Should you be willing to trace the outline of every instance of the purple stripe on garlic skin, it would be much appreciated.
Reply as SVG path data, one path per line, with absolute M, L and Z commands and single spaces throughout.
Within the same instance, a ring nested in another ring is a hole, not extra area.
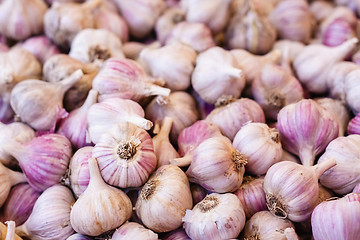
M 349 135 L 352 134 L 359 134 L 360 136 L 360 113 L 358 113 L 349 123 L 347 128 L 347 132 Z

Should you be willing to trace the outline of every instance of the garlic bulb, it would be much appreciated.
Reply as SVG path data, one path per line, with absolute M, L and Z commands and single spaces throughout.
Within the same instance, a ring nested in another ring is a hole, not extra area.
M 156 136 L 154 136 L 152 140 L 155 154 L 157 159 L 157 168 L 158 168 L 164 165 L 170 164 L 171 160 L 180 157 L 179 153 L 178 153 L 172 145 L 169 140 L 169 134 L 171 130 L 173 122 L 173 119 L 169 117 L 165 117 L 163 121 L 162 125 L 159 131 Z
M 70 112 L 66 118 L 62 119 L 60 123 L 58 128 L 57 133 L 61 134 L 67 137 L 75 148 L 78 149 L 88 145 L 91 145 L 91 141 L 88 130 L 87 114 L 90 107 L 97 102 L 97 98 L 98 92 L 95 90 L 90 90 L 87 98 L 85 102 L 81 107 Z
M 43 67 L 43 80 L 50 82 L 58 82 L 70 76 L 74 72 L 79 69 L 83 70 L 83 75 L 80 80 L 75 83 L 69 90 L 67 90 L 64 96 L 64 106 L 67 111 L 73 110 L 82 106 L 85 101 L 92 86 L 92 82 L 97 73 L 98 73 L 99 67 L 92 64 L 85 64 L 73 58 L 66 54 L 57 54 L 46 61 Z
M 173 125 L 171 129 L 170 135 L 170 139 L 172 143 L 176 143 L 179 135 L 182 130 L 187 127 L 191 125 L 198 120 L 199 115 L 194 98 L 186 92 L 182 91 L 172 92 L 167 98 L 158 97 L 153 99 L 148 105 L 145 110 L 145 116 L 155 124 L 159 124 L 166 116 L 170 117 L 174 120 Z
M 310 11 L 308 2 L 305 0 L 301 0 L 299 1 L 282 1 L 276 5 L 275 9 L 270 13 L 269 18 L 274 25 L 280 38 L 285 39 L 307 43 L 310 41 L 312 33 L 312 26 L 313 24 L 312 19 L 312 15 Z
M 34 138 L 35 134 L 34 130 L 27 125 L 20 122 L 15 122 L 8 124 L 7 125 L 0 122 L 0 136 L 2 136 L 0 139 L 0 162 L 6 166 L 9 167 L 13 167 L 18 165 L 17 160 L 6 151 L 6 144 L 10 141 L 14 140 L 20 143 L 24 143 L 28 142 Z
M 213 193 L 208 195 L 191 210 L 187 210 L 185 215 L 183 218 L 184 225 L 183 226 L 188 236 L 193 240 L 206 239 L 211 239 L 215 240 L 236 238 L 244 227 L 246 219 L 245 216 L 244 211 L 240 202 L 234 194 L 230 193 L 223 194 Z
M 311 12 L 313 16 L 317 22 L 321 22 L 328 16 L 329 16 L 334 9 L 334 5 L 332 2 L 324 1 L 312 1 L 309 7 Z
M 312 166 L 314 163 L 315 157 L 325 149 L 328 143 L 337 137 L 339 132 L 339 126 L 337 122 L 333 120 L 333 117 L 330 112 L 325 109 L 318 103 L 311 99 L 303 99 L 298 102 L 286 106 L 279 111 L 277 126 L 284 149 L 292 153 L 298 155 L 303 165 L 308 166 Z
M 144 63 L 138 60 L 139 56 L 142 50 L 146 48 L 149 49 L 156 49 L 161 47 L 161 43 L 159 41 L 155 41 L 147 44 L 145 43 L 137 42 L 133 41 L 129 41 L 124 43 L 122 48 L 123 52 L 126 57 L 126 58 L 138 61 L 142 66 L 143 64 Z M 163 79 L 157 79 L 155 80 L 159 80 L 163 83 L 157 85 L 163 86 L 165 84 L 165 80 Z M 148 71 L 148 69 L 145 70 Z
M 284 161 L 277 163 L 270 167 L 265 177 L 263 186 L 266 196 L 267 206 L 271 213 L 279 217 L 288 219 L 295 222 L 301 222 L 309 218 L 313 210 L 317 203 L 319 192 L 318 180 L 325 171 L 336 165 L 335 159 L 328 159 L 328 160 L 311 167 L 302 165 L 288 161 Z
M 124 58 L 124 55 L 122 51 L 122 44 L 119 38 L 113 33 L 108 30 L 104 29 L 85 29 L 77 33 L 72 42 L 69 54 L 69 56 L 82 62 L 85 63 L 102 62 L 108 59 L 113 57 Z
M 11 107 L 9 102 L 5 102 L 0 96 L 0 122 L 5 123 L 10 123 L 14 120 L 14 116 L 15 114 L 12 108 Z
M 24 224 L 16 228 L 16 233 L 20 236 L 24 236 L 33 239 L 43 240 L 54 239 L 65 239 L 73 234 L 74 231 L 70 223 L 70 214 L 71 208 L 75 201 L 71 191 L 67 187 L 60 185 L 54 185 L 44 191 L 36 201 L 32 212 Z
M 215 46 L 215 43 L 210 30 L 205 24 L 201 23 L 193 23 L 184 21 L 177 24 L 173 27 L 171 32 L 168 36 L 166 40 L 166 45 L 176 42 L 180 42 L 188 45 L 198 52 L 202 52 L 206 50 Z
M 46 60 L 55 55 L 60 53 L 60 52 L 56 45 L 51 42 L 50 39 L 45 36 L 37 36 L 27 39 L 23 44 L 22 42 L 21 47 L 30 52 L 43 64 L 47 61 Z
M 62 103 L 65 92 L 75 83 L 80 80 L 83 75 L 82 70 L 77 70 L 67 78 L 57 83 L 50 83 L 34 79 L 23 81 L 17 84 L 12 91 L 10 103 L 16 114 L 20 116 L 21 120 L 37 130 L 47 130 L 54 131 L 56 123 L 58 120 L 65 117 L 67 113 L 63 108 Z M 41 94 L 44 92 L 48 94 Z
M 74 234 L 67 238 L 66 240 L 91 240 L 93 239 L 88 236 L 83 235 L 78 233 L 77 233 L 75 234 Z
M 65 3 L 55 2 L 51 7 L 46 13 L 44 17 L 44 29 L 46 36 L 55 42 L 55 44 L 63 47 L 68 48 L 77 33 L 84 29 L 89 28 L 94 28 L 96 24 L 95 18 L 96 16 L 96 12 L 99 8 L 102 2 L 101 0 L 94 0 L 92 1 L 87 1 L 84 3 Z
M 69 178 L 71 186 L 72 191 L 73 191 L 76 198 L 78 198 L 86 189 L 89 183 L 90 178 L 90 174 L 88 164 L 88 159 L 92 157 L 92 152 L 94 147 L 90 146 L 88 146 L 79 149 L 75 152 L 70 161 L 69 167 L 70 171 L 70 175 Z
M 232 99 L 224 98 L 220 98 L 218 102 L 219 106 L 212 111 L 207 117 L 206 120 L 215 124 L 219 127 L 222 133 L 230 139 L 233 140 L 236 134 L 241 128 L 242 126 L 250 121 L 264 123 L 265 119 L 264 113 L 262 109 L 259 104 L 252 100 L 248 98 Z
M 175 43 L 156 49 L 146 48 L 142 50 L 139 57 L 141 61 L 145 62 L 148 66 L 150 70 L 152 76 L 156 78 L 163 78 L 166 82 L 165 86 L 169 88 L 174 91 L 179 90 L 186 90 L 190 85 L 191 75 L 194 69 L 195 62 L 197 54 L 192 48 L 184 44 L 180 43 Z
M 291 240 L 285 236 L 285 229 L 290 228 L 294 229 L 294 226 L 291 221 L 277 217 L 272 214 L 268 211 L 262 211 L 254 214 L 246 224 L 244 231 L 244 239 L 252 239 L 271 240 L 275 239 L 280 240 Z
M 250 176 L 245 176 L 242 184 L 234 193 L 238 198 L 241 201 L 246 217 L 249 218 L 255 214 L 260 211 L 267 210 L 265 193 L 263 189 L 264 177 L 255 178 Z
M 193 182 L 198 184 L 210 191 L 219 193 L 232 192 L 239 188 L 242 182 L 245 170 L 245 166 L 247 162 L 246 158 L 232 146 L 231 141 L 227 138 L 223 136 L 217 136 L 205 140 L 194 149 L 193 158 L 189 167 L 186 172 L 190 182 Z
M 353 71 L 346 76 L 345 81 L 344 87 L 347 105 L 348 105 L 354 114 L 358 114 L 360 111 L 360 97 L 359 93 L 360 85 L 360 78 L 359 80 L 360 69 L 358 69 Z
M 22 173 L 11 170 L 7 168 L 2 164 L 0 162 L 0 175 L 1 179 L 0 183 L 0 207 L 4 204 L 10 192 L 11 187 L 17 184 L 22 182 L 26 182 L 26 178 L 25 177 Z
M 228 46 L 232 49 L 236 48 L 245 49 L 255 54 L 263 54 L 268 52 L 272 47 L 276 39 L 276 29 L 270 21 L 267 16 L 261 14 L 260 10 L 256 8 L 254 1 L 245 1 L 245 3 L 239 11 L 231 18 L 230 23 L 227 29 L 225 39 Z
M 319 44 L 314 44 L 306 46 L 303 50 L 295 59 L 293 65 L 299 80 L 305 87 L 308 90 L 313 93 L 325 93 L 327 90 L 326 81 L 328 71 L 332 68 L 334 64 L 341 61 L 354 49 L 356 44 L 359 41 L 355 38 L 353 38 L 348 40 L 340 45 L 335 47 L 329 47 Z
M 187 235 L 184 229 L 182 228 L 178 228 L 180 229 L 174 230 L 166 234 L 162 239 L 165 240 L 191 240 Z
M 330 98 L 318 98 L 314 100 L 321 105 L 324 108 L 332 115 L 333 115 L 333 119 L 338 122 L 339 128 L 339 136 L 344 136 L 347 127 L 350 120 L 350 114 L 348 110 L 344 104 L 341 101 Z
M 122 15 L 126 21 L 128 25 L 131 35 L 137 38 L 144 38 L 150 33 L 153 28 L 155 24 L 156 20 L 166 8 L 166 3 L 162 0 L 154 0 L 150 1 L 144 0 L 134 0 L 130 1 L 126 0 L 115 0 L 115 2 Z
M 359 150 L 360 142 L 360 135 L 355 134 L 344 137 L 339 137 L 330 142 L 326 149 L 324 154 L 320 158 L 318 162 L 321 163 L 327 161 L 330 159 L 336 159 L 337 165 L 324 173 L 320 180 L 321 184 L 339 194 L 346 194 L 351 192 L 357 183 L 360 183 L 360 178 L 359 174 L 360 170 L 358 167 L 360 159 L 360 148 Z
M 237 63 L 235 57 L 230 52 L 219 47 L 213 47 L 201 53 L 196 59 L 196 65 L 192 75 L 191 82 L 194 89 L 205 102 L 213 104 L 223 95 L 228 95 L 236 98 L 240 97 L 241 93 L 245 86 L 245 80 L 244 75 L 241 69 L 237 68 Z M 211 71 L 211 69 L 219 69 L 216 71 Z
M 185 21 L 186 14 L 185 13 L 180 7 L 168 7 L 164 12 L 157 20 L 155 26 L 155 30 L 157 39 L 164 45 L 171 32 L 175 25 L 179 23 L 180 22 Z
M 289 58 L 288 60 L 290 61 L 289 64 L 293 62 L 293 61 L 299 53 L 301 53 L 305 46 L 303 43 L 295 41 L 287 40 L 277 40 L 273 47 L 273 52 L 274 50 L 278 50 L 282 53 L 287 53 L 285 56 Z
M 116 98 L 109 98 L 100 103 L 95 103 L 89 108 L 87 117 L 88 123 L 88 129 L 90 136 L 92 142 L 96 144 L 100 141 L 101 136 L 110 130 L 114 126 L 121 122 L 130 122 L 148 131 L 152 126 L 152 122 L 144 118 L 144 111 L 140 105 L 132 100 Z
M 247 85 L 251 85 L 251 84 L 255 78 L 257 78 L 262 68 L 267 64 L 276 63 L 280 59 L 281 53 L 281 52 L 277 50 L 273 50 L 267 54 L 262 56 L 256 55 L 253 54 L 243 49 L 234 49 L 229 52 L 235 57 L 237 63 L 236 67 L 241 69 L 244 72 Z
M 265 123 L 254 123 L 250 122 L 242 127 L 237 133 L 233 141 L 233 146 L 246 158 L 247 162 L 246 168 L 247 172 L 256 175 L 261 175 L 265 174 L 270 167 L 274 164 L 280 161 L 282 157 L 282 149 L 280 139 L 279 131 L 273 128 L 269 128 Z
M 145 72 L 142 66 L 133 60 L 129 59 L 115 58 L 111 58 L 105 61 L 100 71 L 93 81 L 93 89 L 99 91 L 99 101 L 109 98 L 117 97 L 125 99 L 130 99 L 137 101 L 145 97 L 155 95 L 168 96 L 170 93 L 170 89 L 161 87 L 151 82 Z
M 360 232 L 360 228 L 358 227 L 358 223 L 360 220 L 360 194 L 352 193 L 339 199 L 330 201 L 326 201 L 318 205 L 314 210 L 311 217 L 311 222 L 313 234 L 315 240 L 320 240 L 324 239 L 333 240 L 355 240 L 359 238 Z
M 171 163 L 180 166 L 186 166 L 190 164 L 192 159 L 194 150 L 205 140 L 212 137 L 218 136 L 222 136 L 221 132 L 218 126 L 212 123 L 208 122 L 204 120 L 199 120 L 190 126 L 183 129 L 180 133 L 177 141 L 179 152 L 179 154 L 183 157 L 170 160 Z
M 191 209 L 193 205 L 188 179 L 184 173 L 179 167 L 171 165 L 165 165 L 156 170 L 156 171 L 142 188 L 139 194 L 135 207 L 137 216 L 139 217 L 146 227 L 156 232 L 165 232 L 174 230 L 182 225 L 182 218 L 185 214 L 185 209 Z
M 198 22 L 203 23 L 209 27 L 213 34 L 217 34 L 223 31 L 227 24 L 229 20 L 230 12 L 230 6 L 233 0 L 224 0 L 226 1 L 219 0 L 211 1 L 211 2 L 204 0 L 183 0 L 179 3 L 186 14 L 186 22 Z
M 251 87 L 253 96 L 256 102 L 258 102 L 264 111 L 266 118 L 276 120 L 278 112 L 285 106 L 303 99 L 304 92 L 302 87 L 299 81 L 289 72 L 283 67 L 272 64 L 266 64 L 262 69 L 259 75 L 253 82 Z
M 156 240 L 158 239 L 158 235 L 152 231 L 143 227 L 141 224 L 133 222 L 126 222 L 126 223 L 116 230 L 112 236 L 111 240 L 131 240 L 135 239 L 140 240 Z
M 0 21 L 4 24 L 1 24 L 0 29 L 0 33 L 9 38 L 17 40 L 22 40 L 27 38 L 33 35 L 41 33 L 43 30 L 43 18 L 47 9 L 46 3 L 42 0 L 2 0 L 0 7 Z
M 70 215 L 70 222 L 75 231 L 79 233 L 91 236 L 97 236 L 103 233 L 119 226 L 131 217 L 132 205 L 130 200 L 126 194 L 121 190 L 106 184 L 101 177 L 96 158 L 90 158 L 88 161 L 90 172 L 90 181 L 88 186 L 84 193 L 80 195 L 78 199 L 72 207 Z
M 57 134 L 44 134 L 44 135 L 37 137 L 26 143 L 22 144 L 15 142 L 15 141 L 10 144 L 6 145 L 6 150 L 17 159 L 23 172 L 29 185 L 37 191 L 41 192 L 53 185 L 59 183 L 66 171 L 72 152 L 70 141 L 64 136 Z
M 1 214 L 0 218 L 2 222 L 8 221 L 10 220 L 15 221 L 16 225 L 21 225 L 27 220 L 31 213 L 33 209 L 34 205 L 36 201 L 40 195 L 40 193 L 34 190 L 29 184 L 25 183 L 15 185 L 11 190 L 2 208 Z
M 359 134 L 360 136 L 360 113 L 359 113 L 353 118 L 352 118 L 348 125 L 347 130 L 347 132 L 350 136 L 350 134 Z

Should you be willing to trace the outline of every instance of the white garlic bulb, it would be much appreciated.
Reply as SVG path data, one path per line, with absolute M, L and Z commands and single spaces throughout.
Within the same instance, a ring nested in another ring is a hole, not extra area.
M 234 194 L 230 193 L 223 194 L 213 193 L 208 195 L 191 210 L 187 210 L 186 214 L 183 218 L 184 225 L 183 226 L 187 234 L 191 239 L 195 240 L 210 239 L 215 240 L 228 239 L 232 239 L 237 237 L 244 227 L 246 219 L 244 211 L 240 201 Z
M 139 194 L 135 207 L 137 216 L 139 217 L 146 227 L 156 232 L 165 232 L 177 229 L 182 225 L 182 218 L 185 214 L 186 209 L 191 209 L 193 205 L 192 201 L 192 197 L 187 177 L 179 167 L 172 165 L 165 165 L 161 167 L 153 174 L 142 188 Z
M 171 32 L 175 25 L 179 23 L 180 22 L 185 21 L 185 12 L 179 7 L 170 7 L 165 10 L 165 11 L 157 20 L 155 26 L 155 30 L 157 38 L 162 44 L 165 44 L 167 39 L 171 33 Z
M 152 231 L 146 228 L 140 224 L 135 222 L 126 222 L 126 223 L 116 230 L 112 236 L 111 240 L 131 240 L 135 239 L 140 240 L 158 240 L 158 235 Z

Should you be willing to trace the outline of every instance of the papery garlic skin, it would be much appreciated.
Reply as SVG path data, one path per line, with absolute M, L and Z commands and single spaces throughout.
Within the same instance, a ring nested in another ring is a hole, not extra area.
M 241 93 L 245 86 L 245 80 L 244 75 L 241 69 L 237 68 L 237 63 L 235 57 L 230 52 L 219 47 L 213 47 L 198 55 L 196 59 L 196 65 L 191 78 L 191 82 L 194 89 L 205 102 L 213 104 L 223 95 L 228 95 L 236 98 L 240 97 Z M 212 71 L 217 68 L 219 70 Z
M 349 135 L 352 134 L 359 134 L 360 136 L 360 113 L 358 113 L 349 123 L 347 128 L 347 132 Z
M 146 227 L 156 232 L 167 232 L 176 229 L 182 225 L 182 218 L 185 214 L 186 209 L 191 209 L 193 205 L 188 179 L 184 173 L 179 167 L 172 165 L 165 165 L 161 167 L 153 174 L 142 188 L 139 194 L 135 207 L 137 216 L 139 217 Z
M 236 238 L 244 227 L 246 219 L 241 203 L 234 194 L 230 193 L 221 194 L 213 193 L 208 195 L 191 210 L 187 210 L 185 215 L 183 218 L 184 225 L 183 226 L 188 236 L 193 240 L 206 239 L 212 239 L 216 240 L 221 239 L 227 239 Z
M 334 9 L 335 6 L 331 3 L 326 1 L 314 1 L 310 3 L 310 10 L 313 16 L 317 22 L 321 22 L 322 21 L 328 16 L 329 16 Z
M 261 211 L 254 214 L 246 224 L 244 231 L 244 239 L 254 239 L 271 240 L 275 239 L 282 240 L 290 240 L 286 236 L 284 232 L 286 228 L 295 228 L 291 221 L 277 217 L 272 214 L 268 211 Z
M 185 21 L 186 14 L 185 13 L 180 7 L 169 7 L 171 8 L 167 8 L 164 12 L 157 20 L 154 28 L 156 33 L 157 39 L 164 45 L 171 32 L 175 25 L 179 23 L 180 22 Z
M 178 228 L 180 229 L 174 230 L 172 231 L 167 234 L 163 237 L 163 240 L 191 240 L 187 235 L 184 229 L 182 228 Z
M 2 164 L 0 162 L 0 175 L 1 179 L 0 190 L 0 207 L 4 204 L 10 192 L 12 186 L 13 186 L 19 183 L 26 182 L 26 179 L 23 173 L 11 170 L 7 168 Z
M 245 170 L 245 166 L 247 162 L 246 158 L 232 146 L 231 141 L 227 138 L 223 136 L 215 137 L 204 140 L 194 151 L 193 158 L 189 167 L 186 172 L 190 182 L 193 182 L 198 184 L 210 191 L 220 193 L 233 192 L 241 186 Z
M 27 39 L 23 44 L 22 42 L 21 47 L 30 52 L 44 65 L 45 61 L 56 54 L 59 54 L 60 52 L 56 45 L 51 42 L 46 36 L 38 36 Z
M 315 156 L 322 152 L 326 148 L 327 144 L 338 136 L 339 131 L 339 127 L 338 123 L 334 121 L 331 114 L 312 99 L 304 99 L 296 103 L 288 105 L 281 109 L 278 115 L 277 129 L 279 130 L 282 143 L 284 149 L 300 157 L 301 162 L 306 166 L 311 166 L 314 164 Z
M 16 228 L 16 233 L 20 236 L 25 236 L 34 239 L 44 240 L 55 239 L 65 239 L 73 234 L 74 231 L 70 223 L 70 214 L 71 208 L 75 201 L 71 191 L 67 187 L 60 185 L 54 185 L 43 192 L 35 203 L 32 213 L 24 224 Z
M 4 24 L 1 24 L 0 29 L 0 33 L 9 38 L 17 40 L 23 40 L 33 35 L 41 33 L 43 30 L 43 18 L 47 9 L 46 3 L 42 0 L 6 0 L 1 2 L 0 9 L 0 21 Z
M 114 57 L 124 58 L 124 55 L 122 51 L 122 44 L 120 39 L 113 33 L 108 30 L 104 29 L 85 29 L 77 33 L 72 42 L 69 54 L 69 56 L 80 61 L 84 63 L 103 62 L 109 58 Z
M 360 111 L 360 95 L 358 94 L 360 89 L 360 78 L 358 77 L 360 73 L 360 69 L 358 69 L 353 71 L 346 76 L 345 81 L 344 90 L 345 88 L 346 101 L 349 107 L 350 107 L 354 114 L 358 114 Z
M 359 238 L 360 232 L 360 228 L 358 227 L 360 212 L 360 194 L 352 193 L 341 198 L 336 200 L 328 201 L 323 202 L 316 207 L 312 213 L 311 222 L 313 234 L 315 240 L 320 240 L 324 239 L 333 240 L 355 240 Z
M 90 240 L 93 239 L 88 236 L 83 235 L 78 233 L 74 234 L 67 238 L 66 240 Z
M 360 135 L 355 134 L 344 137 L 337 138 L 330 142 L 326 149 L 324 153 L 320 158 L 318 162 L 320 163 L 332 158 L 336 159 L 337 165 L 327 171 L 321 176 L 320 180 L 321 184 L 339 194 L 346 194 L 352 191 L 356 184 L 360 183 L 360 178 L 359 174 L 360 170 L 359 165 L 360 157 Z
M 157 234 L 141 225 L 141 224 L 133 222 L 127 222 L 117 229 L 116 230 L 112 236 L 111 240 L 131 240 L 135 239 L 142 240 L 155 240 L 159 239 Z
M 289 53 L 287 55 L 291 63 L 293 62 L 293 61 L 299 53 L 301 53 L 305 46 L 303 43 L 295 41 L 287 40 L 277 40 L 273 47 L 273 52 L 274 50 L 278 50 L 282 53 L 286 53 L 285 52 Z

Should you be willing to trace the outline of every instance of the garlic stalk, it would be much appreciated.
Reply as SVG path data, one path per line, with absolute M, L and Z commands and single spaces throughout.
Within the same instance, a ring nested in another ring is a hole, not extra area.
M 157 234 L 141 225 L 141 224 L 133 222 L 127 222 L 117 229 L 116 230 L 112 236 L 111 240 L 133 240 L 134 238 L 138 240 L 155 240 L 159 239 Z
M 4 222 L 7 224 L 7 229 L 6 236 L 5 240 L 13 240 L 17 239 L 17 235 L 15 233 L 15 227 L 16 225 L 14 221 L 8 221 Z

